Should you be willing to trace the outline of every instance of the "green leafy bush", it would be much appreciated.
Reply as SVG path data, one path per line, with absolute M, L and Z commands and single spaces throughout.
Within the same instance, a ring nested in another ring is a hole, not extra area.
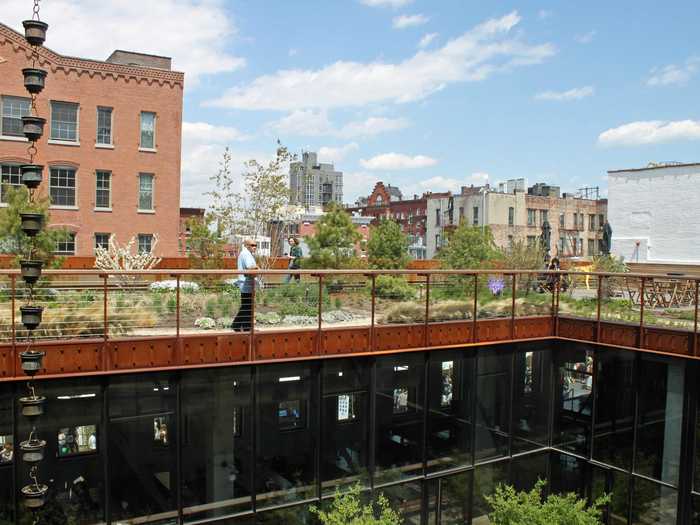
M 316 515 L 322 525 L 400 525 L 404 522 L 399 514 L 391 508 L 388 499 L 380 493 L 376 501 L 363 504 L 360 498 L 360 488 L 359 484 L 352 487 L 348 493 L 342 494 L 336 491 L 333 501 L 328 511 L 321 510 L 314 506 L 310 508 L 312 514 Z
M 392 275 L 378 275 L 375 281 L 375 294 L 377 298 L 391 299 L 401 301 L 407 301 L 416 298 L 416 290 L 408 283 L 404 277 Z M 368 287 L 371 291 L 371 285 L 367 284 Z

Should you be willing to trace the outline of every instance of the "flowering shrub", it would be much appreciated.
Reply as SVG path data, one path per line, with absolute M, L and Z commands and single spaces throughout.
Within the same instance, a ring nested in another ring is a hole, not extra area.
M 503 278 L 488 278 L 488 287 L 492 294 L 497 295 L 501 294 L 505 288 L 505 284 Z
M 149 290 L 153 292 L 174 292 L 177 288 L 177 280 L 165 280 L 163 281 L 157 281 L 150 284 Z M 186 293 L 197 293 L 200 289 L 199 283 L 186 281 L 180 281 L 180 291 Z
M 207 317 L 200 317 L 195 320 L 194 325 L 197 329 L 198 328 L 206 330 L 214 329 L 216 326 L 216 322 L 214 319 Z

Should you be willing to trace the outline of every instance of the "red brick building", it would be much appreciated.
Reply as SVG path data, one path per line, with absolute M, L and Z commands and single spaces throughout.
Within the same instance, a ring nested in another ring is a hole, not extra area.
M 397 187 L 385 184 L 381 181 L 378 181 L 369 197 L 358 199 L 355 206 L 348 208 L 349 212 L 361 215 L 375 217 L 371 224 L 375 225 L 383 218 L 391 218 L 400 224 L 404 232 L 409 236 L 410 250 L 411 256 L 416 259 L 425 259 L 425 251 L 426 219 L 427 200 L 429 196 L 438 194 L 425 193 L 421 196 L 415 195 L 410 199 L 404 199 L 401 191 Z
M 116 50 L 105 62 L 64 56 L 41 47 L 37 66 L 48 71 L 45 90 L 37 96 L 37 115 L 47 119 L 44 134 L 37 145 L 38 154 L 34 162 L 44 165 L 44 179 L 38 192 L 51 198 L 51 225 L 65 227 L 72 235 L 57 247 L 57 254 L 91 256 L 97 244 L 105 244 L 112 234 L 121 244 L 136 236 L 141 250 L 150 250 L 156 233 L 159 239 L 155 252 L 160 256 L 178 256 L 180 213 L 180 170 L 182 109 L 184 74 L 170 70 L 171 59 Z M 19 165 L 28 163 L 27 142 L 22 133 L 21 117 L 29 112 L 29 100 L 23 84 L 22 69 L 31 66 L 31 50 L 23 36 L 0 23 L 0 207 L 5 199 L 3 193 L 9 185 L 19 185 Z M 50 27 L 47 42 L 50 46 Z

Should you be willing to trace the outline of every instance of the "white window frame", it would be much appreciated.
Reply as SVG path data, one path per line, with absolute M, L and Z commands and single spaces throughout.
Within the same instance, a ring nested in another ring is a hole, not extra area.
M 16 96 L 12 95 L 2 95 L 0 98 L 0 139 L 5 140 L 23 142 L 28 142 L 28 140 L 21 131 L 19 135 L 7 135 L 3 129 L 2 122 L 6 100 L 11 99 L 22 100 L 27 102 L 31 105 L 31 99 L 27 97 Z
M 95 232 L 93 236 L 94 244 L 94 249 L 96 252 L 97 246 L 97 236 L 100 235 L 106 235 L 107 237 L 107 247 L 112 234 L 107 232 Z
M 51 100 L 49 104 L 50 111 L 49 126 L 49 134 L 48 143 L 56 145 L 80 146 L 80 104 L 76 102 L 53 100 Z M 52 134 L 53 130 L 54 104 L 64 104 L 76 106 L 75 140 L 62 139 L 53 138 Z
M 79 189 L 78 170 L 75 166 L 55 164 L 55 165 L 48 165 L 48 188 L 49 198 L 51 198 L 51 170 L 56 169 L 74 170 L 74 205 L 59 205 L 50 203 L 50 209 L 77 210 L 79 209 L 78 203 Z
M 112 211 L 112 201 L 113 175 L 110 170 L 101 170 L 97 169 L 99 170 L 95 170 L 95 200 L 94 211 Z M 98 175 L 101 174 L 105 174 L 105 173 L 109 175 L 109 203 L 107 207 L 98 206 L 98 200 L 97 196 L 98 186 Z
M 138 184 L 137 191 L 137 209 L 138 213 L 147 213 L 151 214 L 155 213 L 155 180 L 156 178 L 154 173 L 140 172 L 137 177 Z M 140 207 L 141 203 L 141 176 L 151 176 L 151 208 L 149 209 Z
M 152 111 L 141 111 L 139 114 L 139 151 L 150 152 L 157 152 L 157 113 Z M 153 114 L 153 142 L 152 147 L 147 147 L 142 144 L 143 133 L 142 128 L 142 118 L 144 114 Z
M 72 253 L 65 251 L 60 251 L 57 249 L 54 250 L 54 255 L 67 256 L 74 256 L 77 252 L 77 236 L 76 232 L 69 232 L 65 233 L 69 236 L 72 236 L 73 245 L 73 249 Z M 63 241 L 56 240 L 56 248 L 58 247 L 58 243 Z
M 21 173 L 19 172 L 19 168 L 20 164 L 11 162 L 2 162 L 0 165 L 0 207 L 5 207 L 9 205 L 2 201 L 3 195 L 2 171 L 3 166 L 15 167 L 18 170 L 17 175 L 19 178 L 20 182 L 16 184 L 9 183 L 10 186 L 17 187 L 22 187 L 21 178 Z M 14 174 L 10 174 L 11 177 Z
M 137 236 L 137 253 L 153 253 L 153 245 L 154 235 L 150 233 L 139 233 Z M 146 252 L 141 250 L 141 238 L 150 238 L 149 245 L 149 250 Z
M 96 131 L 95 144 L 96 148 L 114 149 L 114 108 L 106 106 L 97 106 L 96 111 Z M 99 142 L 99 120 L 100 110 L 110 110 L 110 124 L 109 122 L 110 130 L 110 141 L 106 143 L 102 142 Z

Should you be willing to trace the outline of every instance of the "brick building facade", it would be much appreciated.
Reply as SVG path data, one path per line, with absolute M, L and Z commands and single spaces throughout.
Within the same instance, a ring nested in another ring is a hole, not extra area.
M 159 238 L 155 251 L 159 256 L 178 256 L 182 109 L 184 74 L 170 70 L 170 59 L 116 50 L 105 62 L 64 56 L 45 48 L 39 48 L 38 66 L 48 71 L 45 90 L 37 97 L 37 114 L 47 119 L 44 135 L 39 141 L 36 163 L 44 165 L 44 179 L 38 192 L 51 198 L 51 226 L 65 227 L 72 235 L 57 248 L 58 254 L 92 256 L 96 244 L 104 244 L 112 234 L 121 244 L 136 236 L 141 250 L 151 250 L 156 232 Z M 5 200 L 2 193 L 9 185 L 19 185 L 19 165 L 28 162 L 27 143 L 21 131 L 21 116 L 28 113 L 29 105 L 21 70 L 31 66 L 31 50 L 24 37 L 7 26 L 0 24 L 0 164 L 1 176 L 0 203 Z

